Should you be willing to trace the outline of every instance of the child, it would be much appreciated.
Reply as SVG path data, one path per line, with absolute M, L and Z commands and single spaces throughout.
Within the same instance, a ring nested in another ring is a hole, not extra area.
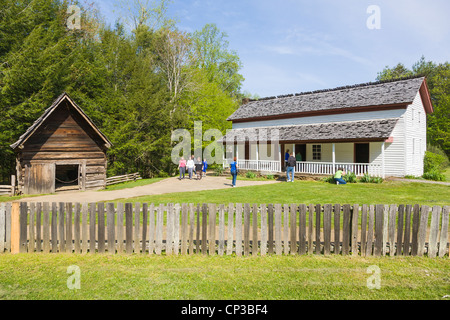
M 206 176 L 206 171 L 208 166 L 207 161 L 208 160 L 204 159 L 203 164 L 203 176 L 207 177 Z

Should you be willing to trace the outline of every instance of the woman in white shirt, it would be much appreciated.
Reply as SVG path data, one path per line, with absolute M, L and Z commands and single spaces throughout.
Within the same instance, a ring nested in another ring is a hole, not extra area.
M 191 157 L 188 161 L 187 160 L 186 167 L 188 171 L 189 178 L 191 181 L 193 172 L 195 166 L 194 159 L 193 161 L 194 157 L 192 155 Z

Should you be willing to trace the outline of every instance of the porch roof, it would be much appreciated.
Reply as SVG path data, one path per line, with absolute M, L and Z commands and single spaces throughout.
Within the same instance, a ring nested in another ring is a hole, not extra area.
M 368 141 L 383 141 L 389 138 L 399 118 L 359 121 L 339 122 L 316 124 L 285 126 L 262 127 L 256 128 L 235 129 L 228 131 L 221 141 L 223 143 L 242 143 L 247 141 L 251 142 L 268 141 L 293 142 L 323 142 Z

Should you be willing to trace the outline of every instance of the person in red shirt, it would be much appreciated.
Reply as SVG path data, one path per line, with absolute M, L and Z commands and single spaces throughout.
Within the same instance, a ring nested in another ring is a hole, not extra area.
M 179 167 L 180 176 L 179 180 L 185 179 L 186 165 L 186 160 L 183 158 L 185 157 L 181 157 L 180 162 L 179 160 L 179 165 L 178 169 Z

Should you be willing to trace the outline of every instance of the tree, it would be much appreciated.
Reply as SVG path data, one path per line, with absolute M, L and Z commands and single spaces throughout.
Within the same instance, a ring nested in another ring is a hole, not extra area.
M 232 95 L 237 95 L 241 89 L 242 81 L 244 80 L 243 76 L 238 73 L 242 66 L 241 62 L 236 52 L 230 51 L 228 47 L 227 34 L 220 31 L 215 24 L 206 24 L 201 31 L 194 32 L 193 37 L 194 46 L 198 56 L 198 67 L 206 71 L 209 82 L 213 82 L 218 84 L 222 90 Z
M 441 147 L 449 157 L 450 155 L 450 128 L 448 120 L 450 117 L 450 63 L 448 62 L 437 64 L 431 61 L 427 61 L 423 56 L 413 65 L 411 70 L 407 69 L 403 64 L 399 63 L 396 67 L 392 68 L 386 67 L 382 72 L 378 73 L 377 80 L 389 80 L 401 78 L 405 76 L 417 76 L 421 75 L 426 77 L 434 109 L 434 113 L 428 115 L 427 120 L 428 124 L 427 135 L 429 143 Z

